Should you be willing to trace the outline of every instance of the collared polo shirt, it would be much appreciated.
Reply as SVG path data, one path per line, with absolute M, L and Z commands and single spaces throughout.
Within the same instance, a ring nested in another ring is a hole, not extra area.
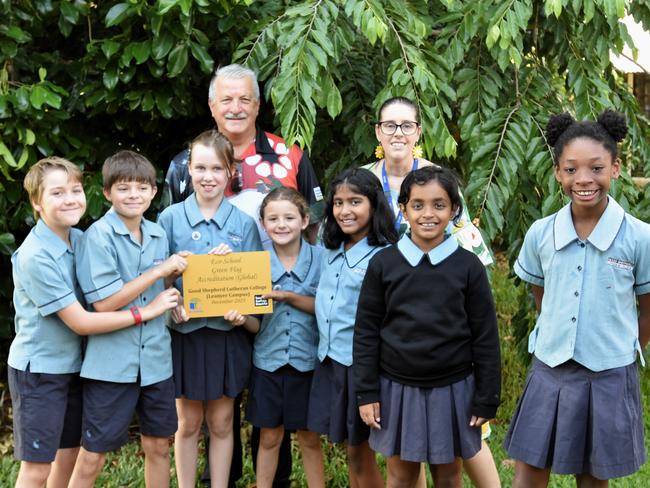
M 264 315 L 260 330 L 255 338 L 253 360 L 254 365 L 261 369 L 272 372 L 287 364 L 300 371 L 310 371 L 314 369 L 317 355 L 318 333 L 315 316 L 300 310 L 284 302 L 274 301 L 274 313 Z M 271 268 L 273 289 L 293 292 L 300 295 L 315 296 L 320 276 L 323 248 L 313 246 L 302 240 L 298 258 L 292 270 L 286 270 L 273 249 L 271 251 Z
M 544 288 L 541 312 L 529 340 L 529 351 L 552 368 L 571 358 L 595 372 L 631 364 L 641 351 L 638 339 L 638 323 L 636 295 L 650 293 L 650 226 L 626 213 L 614 199 L 609 197 L 608 204 L 597 225 L 586 240 L 579 240 L 573 224 L 570 203 L 555 214 L 535 222 L 528 231 L 514 269 L 517 275 L 525 281 Z
M 41 218 L 30 232 L 22 244 L 11 256 L 14 287 L 13 301 L 15 310 L 15 328 L 16 336 L 10 346 L 8 364 L 18 370 L 25 371 L 29 365 L 29 371 L 35 373 L 64 374 L 79 372 L 81 365 L 81 338 L 67 326 L 56 313 L 77 301 L 84 302 L 75 277 L 74 253 L 82 233 L 76 229 L 70 229 L 71 248 L 45 224 Z
M 220 244 L 225 243 L 235 252 L 242 252 L 261 251 L 262 247 L 255 222 L 248 216 L 224 199 L 212 218 L 206 220 L 200 211 L 195 194 L 191 194 L 185 201 L 166 208 L 159 217 L 159 223 L 165 231 L 169 240 L 169 250 L 170 254 L 185 250 L 189 251 L 195 254 L 204 254 Z M 175 330 L 181 333 L 188 333 L 203 327 L 207 327 L 218 330 L 231 330 L 233 326 L 221 317 L 211 317 L 209 318 L 194 318 L 185 323 L 171 325 Z M 182 292 L 182 278 L 178 278 L 174 284 Z
M 85 232 L 76 257 L 78 278 L 86 300 L 90 304 L 103 300 L 115 294 L 127 283 L 164 261 L 168 255 L 168 243 L 163 229 L 155 223 L 143 219 L 141 223 L 142 243 L 136 241 L 116 212 L 112 208 Z M 171 351 L 171 339 L 166 325 L 167 319 L 164 314 L 137 326 L 133 326 L 107 333 L 89 336 L 81 371 L 81 377 L 119 383 L 135 383 L 140 375 L 140 384 L 144 386 L 159 382 L 172 376 Z M 152 302 L 164 289 L 164 280 L 160 279 L 122 309 L 127 310 L 132 306 L 142 307 Z
M 362 283 L 371 257 L 383 247 L 377 246 L 370 246 L 366 237 L 345 252 L 343 242 L 338 249 L 325 250 L 321 278 L 316 296 L 316 315 L 319 332 L 318 358 L 322 362 L 327 356 L 346 366 L 350 366 L 352 362 L 352 355 L 353 335 L 358 299 Z
M 295 189 L 304 196 L 310 207 L 310 222 L 315 223 L 321 220 L 324 208 L 323 196 L 315 172 L 306 152 L 294 144 L 288 146 L 283 138 L 265 131 L 257 125 L 255 139 L 241 154 L 241 162 L 238 166 L 241 188 L 239 194 L 233 194 L 229 186 L 224 194 L 233 204 L 253 218 L 257 225 L 259 221 L 259 208 L 264 196 L 271 190 L 277 187 L 287 187 Z M 172 159 L 166 177 L 162 203 L 167 206 L 184 200 L 192 194 L 193 190 L 188 168 L 189 150 L 184 150 Z M 257 228 L 265 248 L 270 250 L 271 242 L 260 223 Z

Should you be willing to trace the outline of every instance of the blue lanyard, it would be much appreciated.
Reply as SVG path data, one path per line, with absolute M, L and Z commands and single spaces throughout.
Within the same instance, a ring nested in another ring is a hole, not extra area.
M 403 217 L 403 215 L 398 203 L 393 201 L 392 195 L 387 174 L 385 165 L 386 164 L 384 159 L 382 167 L 382 178 L 383 190 L 386 198 L 389 204 L 396 216 L 395 228 L 399 232 L 400 227 Z M 418 159 L 414 159 L 412 169 L 411 171 L 415 171 L 418 167 Z

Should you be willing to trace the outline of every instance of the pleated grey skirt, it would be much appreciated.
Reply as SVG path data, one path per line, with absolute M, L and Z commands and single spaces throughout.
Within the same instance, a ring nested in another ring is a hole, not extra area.
M 465 459 L 472 458 L 481 448 L 481 427 L 469 427 L 471 417 L 470 413 L 474 391 L 474 379 L 472 374 L 464 379 L 447 386 L 432 388 L 409 387 L 380 376 L 380 403 L 381 429 L 371 429 L 369 443 L 372 449 L 388 457 L 399 456 L 401 460 L 433 464 L 448 464 L 458 457 Z
M 633 363 L 627 366 L 598 372 L 594 372 L 571 360 L 553 369 L 534 357 L 523 393 L 512 419 L 504 444 L 509 455 L 513 458 L 539 468 L 549 468 L 557 474 L 589 474 L 598 479 L 604 480 L 628 475 L 637 471 L 646 459 L 637 365 Z

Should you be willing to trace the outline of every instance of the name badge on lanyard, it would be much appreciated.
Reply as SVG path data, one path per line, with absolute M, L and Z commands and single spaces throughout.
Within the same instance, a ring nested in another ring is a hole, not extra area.
M 396 217 L 395 222 L 395 228 L 399 233 L 400 226 L 403 219 L 403 215 L 401 210 L 397 201 L 394 202 L 393 199 L 386 170 L 386 164 L 385 159 L 382 166 L 382 178 L 383 190 L 386 198 Z M 413 159 L 413 165 L 411 171 L 415 171 L 418 167 L 418 159 Z

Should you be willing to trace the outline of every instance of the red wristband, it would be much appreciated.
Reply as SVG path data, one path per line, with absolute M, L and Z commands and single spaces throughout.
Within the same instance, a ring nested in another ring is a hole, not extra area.
M 135 324 L 133 325 L 139 325 L 143 322 L 141 314 L 139 308 L 136 306 L 131 306 L 130 310 L 135 320 Z

